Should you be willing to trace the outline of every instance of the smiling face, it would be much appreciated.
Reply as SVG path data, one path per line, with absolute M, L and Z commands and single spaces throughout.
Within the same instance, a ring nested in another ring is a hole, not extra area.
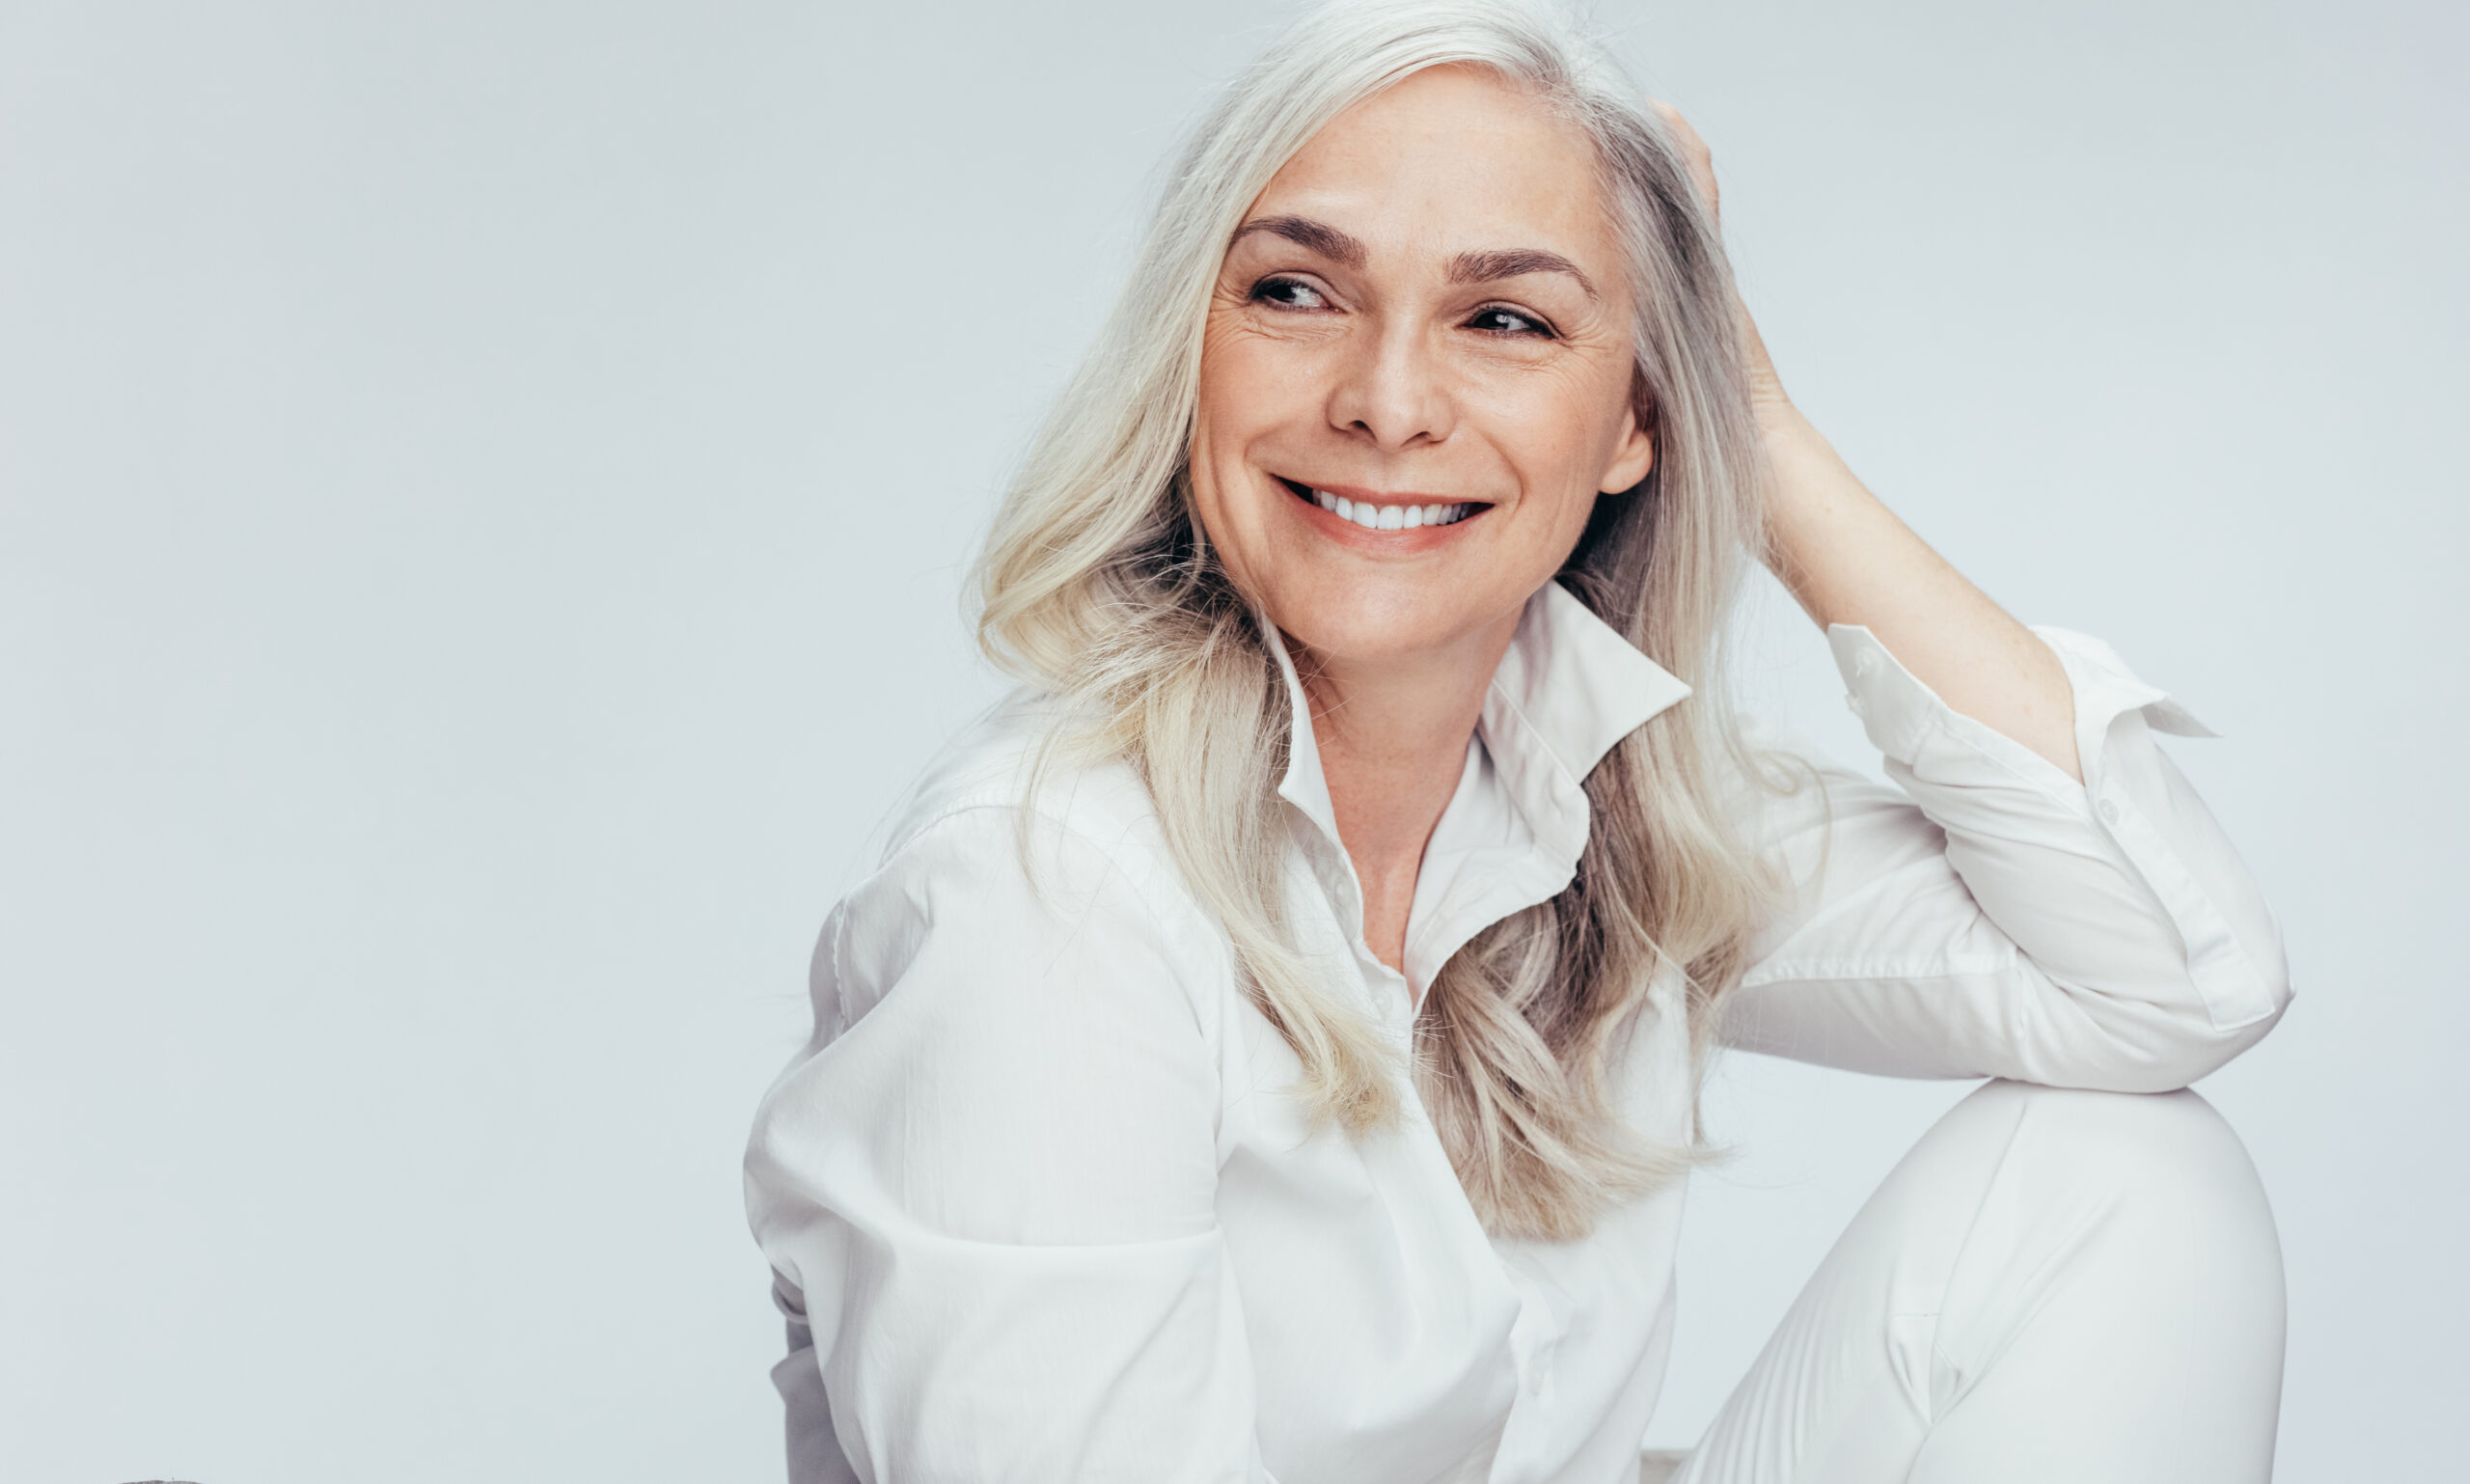
M 1628 490 L 1645 477 L 1654 452 L 1633 405 L 1632 295 L 1588 138 L 1484 70 L 1446 67 L 1421 72 L 1337 117 L 1287 163 L 1249 209 L 1226 255 L 1208 314 L 1191 466 L 1197 516 L 1238 585 L 1328 667 L 1500 651 L 1525 604 L 1574 550 L 1600 493 Z

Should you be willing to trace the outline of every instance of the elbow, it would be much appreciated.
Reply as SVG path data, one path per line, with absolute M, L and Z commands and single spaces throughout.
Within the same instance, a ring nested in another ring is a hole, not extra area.
M 2134 1071 L 2139 1086 L 2115 1090 L 2169 1091 L 2187 1086 L 2221 1068 L 2264 1038 L 2284 1016 L 2294 996 L 2278 926 L 2260 909 L 2228 932 L 2213 937 L 2182 961 L 2179 985 L 2167 1002 L 2173 1010 L 2154 1018 L 2148 1035 L 2138 1038 L 2145 1053 Z
M 2188 976 L 2197 991 L 2197 1002 L 2188 1018 L 2194 1024 L 2179 1058 L 2185 1075 L 2182 1086 L 2217 1070 L 2262 1040 L 2279 1023 L 2294 997 L 2279 931 L 2267 916 L 2256 928 L 2237 936 L 2234 948 L 2206 961 L 2189 960 Z
M 2145 1092 L 2168 1092 L 2186 1087 L 2216 1072 L 2263 1039 L 2287 1008 L 2286 1001 L 2267 1015 L 2229 1032 L 2189 1037 L 2139 1064 L 2111 1090 Z
M 2277 974 L 2257 986 L 2256 994 L 2227 1016 L 2217 1013 L 2216 1006 L 2201 1001 L 2175 1014 L 2156 1016 L 2121 1028 L 2109 1037 L 2108 1053 L 2071 1084 L 2094 1090 L 2145 1093 L 2168 1092 L 2183 1088 L 2217 1071 L 2257 1044 L 2278 1024 L 2293 997 L 2286 976 Z

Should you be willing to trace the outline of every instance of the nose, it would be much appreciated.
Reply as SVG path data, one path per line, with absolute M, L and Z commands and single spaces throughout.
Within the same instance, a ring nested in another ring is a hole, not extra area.
M 1329 398 L 1327 415 L 1332 427 L 1369 440 L 1380 452 L 1390 453 L 1446 440 L 1454 426 L 1455 415 L 1443 370 L 1418 324 L 1395 321 L 1358 338 L 1344 357 Z

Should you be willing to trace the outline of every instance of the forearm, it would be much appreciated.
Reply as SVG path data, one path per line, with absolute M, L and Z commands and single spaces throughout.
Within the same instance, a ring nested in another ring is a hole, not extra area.
M 1814 621 L 1865 626 L 1912 673 L 1956 711 L 2007 735 L 2080 781 L 2071 687 L 2061 663 L 2044 643 L 1976 588 L 1864 487 L 1823 436 L 1790 404 L 1762 363 L 1757 409 L 1770 472 L 1768 562 Z

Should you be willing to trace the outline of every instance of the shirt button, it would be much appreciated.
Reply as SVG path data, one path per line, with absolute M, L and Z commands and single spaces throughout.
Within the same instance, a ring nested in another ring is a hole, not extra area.
M 1856 716 L 1865 716 L 1863 702 L 1857 694 L 1848 693 L 1845 699 L 1848 709 Z
M 1875 651 L 1863 648 L 1855 656 L 1854 665 L 1855 674 L 1868 675 L 1876 670 L 1878 665 L 1878 657 Z
M 2098 809 L 2100 815 L 2106 823 L 2115 824 L 2119 817 L 2119 811 L 2115 802 L 2105 798 L 2100 802 Z

